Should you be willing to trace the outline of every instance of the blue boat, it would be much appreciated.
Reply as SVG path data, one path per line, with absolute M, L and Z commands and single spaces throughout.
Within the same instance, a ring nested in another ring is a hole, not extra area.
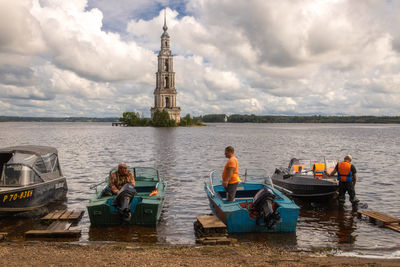
M 205 183 L 204 188 L 209 200 L 210 207 L 214 215 L 226 224 L 229 233 L 256 232 L 292 232 L 296 230 L 299 208 L 294 202 L 275 188 L 270 177 L 266 175 L 266 171 L 261 169 L 246 169 L 245 173 L 242 179 L 243 180 L 238 186 L 235 200 L 231 202 L 226 201 L 226 193 L 224 187 L 222 186 L 221 173 L 216 171 L 212 171 L 209 178 Z

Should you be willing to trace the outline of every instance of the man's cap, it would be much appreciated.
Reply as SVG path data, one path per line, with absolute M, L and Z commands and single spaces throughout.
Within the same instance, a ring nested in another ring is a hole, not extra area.
M 119 162 L 118 168 L 127 168 L 127 165 L 125 163 L 121 162 L 120 164 Z
M 347 155 L 343 158 L 346 160 L 347 159 L 351 161 L 352 161 L 352 156 L 351 155 Z

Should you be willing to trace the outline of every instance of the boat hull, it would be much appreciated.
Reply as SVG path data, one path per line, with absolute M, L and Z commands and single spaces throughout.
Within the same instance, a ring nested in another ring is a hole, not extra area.
M 261 232 L 292 232 L 296 230 L 299 208 L 293 201 L 289 199 L 277 190 L 273 190 L 277 197 L 275 201 L 278 205 L 277 211 L 281 219 L 271 228 L 264 226 L 264 221 L 261 219 L 258 226 L 256 219 L 249 211 L 252 201 L 252 197 L 246 199 L 237 197 L 235 202 L 227 202 L 217 194 L 223 190 L 221 186 L 214 186 L 216 194 L 212 193 L 209 188 L 205 187 L 211 209 L 214 215 L 226 224 L 229 233 Z M 237 196 L 246 190 L 256 192 L 265 186 L 261 184 L 241 184 L 238 188 Z
M 338 183 L 333 179 L 317 179 L 310 175 L 302 175 L 298 174 L 292 175 L 287 178 L 281 173 L 279 174 L 274 174 L 271 178 L 274 184 L 278 186 L 288 190 L 287 195 L 298 198 L 323 200 L 324 199 L 328 200 L 336 196 L 338 188 Z
M 9 188 L 11 187 L 0 187 L 0 215 L 2 216 L 15 215 L 24 212 L 33 211 L 49 204 L 52 202 L 65 199 L 68 188 L 65 177 L 60 177 L 60 178 L 34 185 Z

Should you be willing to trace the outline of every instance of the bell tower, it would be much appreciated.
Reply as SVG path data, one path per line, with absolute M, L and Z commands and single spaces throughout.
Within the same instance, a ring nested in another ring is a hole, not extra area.
M 175 120 L 178 124 L 180 121 L 180 107 L 177 107 L 177 102 L 176 100 L 177 92 L 175 88 L 175 73 L 173 70 L 173 56 L 170 49 L 170 38 L 167 32 L 168 28 L 166 24 L 166 14 L 164 9 L 164 20 L 163 33 L 161 36 L 161 49 L 158 55 L 158 69 L 156 73 L 156 87 L 154 91 L 154 106 L 151 110 L 151 118 L 153 119 L 155 110 L 161 110 L 159 111 L 165 110 L 167 111 L 171 119 Z

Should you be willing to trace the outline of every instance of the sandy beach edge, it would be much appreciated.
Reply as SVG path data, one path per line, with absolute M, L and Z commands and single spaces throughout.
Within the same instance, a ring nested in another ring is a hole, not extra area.
M 138 246 L 133 243 L 120 243 L 88 245 L 48 242 L 1 242 L 0 247 L 0 266 L 20 266 L 28 264 L 32 266 L 38 265 L 43 266 L 103 266 L 107 265 L 130 266 L 208 266 L 267 266 L 271 265 L 278 266 L 400 266 L 400 259 L 365 258 L 336 256 L 328 251 L 309 252 L 295 251 L 290 251 L 280 248 L 272 248 L 264 245 L 248 243 L 243 244 L 207 246 Z

